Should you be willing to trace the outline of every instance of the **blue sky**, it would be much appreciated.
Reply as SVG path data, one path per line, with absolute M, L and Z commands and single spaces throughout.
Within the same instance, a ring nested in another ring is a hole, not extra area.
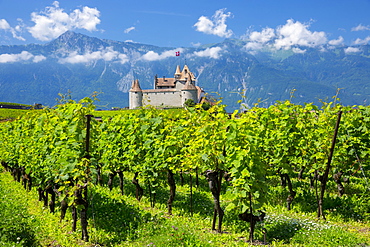
M 194 0 L 179 1 L 167 0 L 138 0 L 134 1 L 114 0 L 61 0 L 57 1 L 37 0 L 0 0 L 0 45 L 26 44 L 33 43 L 45 43 L 57 37 L 65 31 L 69 30 L 100 38 L 121 41 L 129 41 L 166 47 L 190 47 L 204 44 L 221 42 L 226 38 L 240 38 L 250 41 L 247 49 L 258 49 L 263 46 L 270 45 L 277 49 L 287 49 L 297 45 L 312 47 L 326 45 L 343 45 L 354 46 L 360 44 L 367 44 L 370 40 L 370 0 L 279 0 L 232 0 L 228 1 L 214 0 L 210 1 Z

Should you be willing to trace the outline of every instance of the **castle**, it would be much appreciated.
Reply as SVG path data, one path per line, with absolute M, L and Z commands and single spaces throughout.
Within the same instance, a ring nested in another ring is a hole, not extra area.
M 177 66 L 174 76 L 174 78 L 167 78 L 163 76 L 163 78 L 159 78 L 155 75 L 154 84 L 154 89 L 148 90 L 142 90 L 137 79 L 133 81 L 132 86 L 129 92 L 129 109 L 133 109 L 149 105 L 157 107 L 184 107 L 185 102 L 190 99 L 195 103 L 198 103 L 200 98 L 201 93 L 201 89 L 195 85 L 196 79 L 193 73 L 189 69 L 186 64 L 181 72 L 180 67 L 181 66 Z

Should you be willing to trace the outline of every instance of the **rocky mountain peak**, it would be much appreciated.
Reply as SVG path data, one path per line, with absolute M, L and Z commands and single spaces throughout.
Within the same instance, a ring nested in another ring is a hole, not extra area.
M 106 42 L 105 42 L 100 39 L 93 37 L 88 36 L 80 33 L 76 33 L 72 31 L 67 31 L 61 35 L 56 39 L 50 42 L 48 45 L 54 48 L 54 50 L 62 50 L 66 52 L 76 51 L 77 52 L 82 52 L 98 50 L 99 48 L 107 46 Z

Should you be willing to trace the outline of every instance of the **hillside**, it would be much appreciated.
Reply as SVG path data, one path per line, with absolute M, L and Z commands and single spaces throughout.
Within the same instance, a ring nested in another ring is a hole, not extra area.
M 99 39 L 72 32 L 66 32 L 58 38 L 43 45 L 35 44 L 11 46 L 0 46 L 0 101 L 27 104 L 39 103 L 49 107 L 55 105 L 59 93 L 71 95 L 76 100 L 90 95 L 94 92 L 101 92 L 99 108 L 128 107 L 128 91 L 134 78 L 139 79 L 142 88 L 152 88 L 154 75 L 172 77 L 177 64 L 182 65 L 186 63 L 198 78 L 198 85 L 208 93 L 218 93 L 230 111 L 239 108 L 237 101 L 242 99 L 241 94 L 245 96 L 242 101 L 249 106 L 261 100 L 261 106 L 267 106 L 278 100 L 290 99 L 292 90 L 296 90 L 292 102 L 297 103 L 312 102 L 317 103 L 321 100 L 330 100 L 340 87 L 340 100 L 344 105 L 365 104 L 370 100 L 370 67 L 369 46 L 361 46 L 358 53 L 345 53 L 346 47 L 335 48 L 327 47 L 323 50 L 307 49 L 305 53 L 295 53 L 291 50 L 265 50 L 251 54 L 244 47 L 245 41 L 228 39 L 221 43 L 195 48 L 170 48 L 134 43 Z M 177 50 L 181 51 L 181 57 L 174 56 Z

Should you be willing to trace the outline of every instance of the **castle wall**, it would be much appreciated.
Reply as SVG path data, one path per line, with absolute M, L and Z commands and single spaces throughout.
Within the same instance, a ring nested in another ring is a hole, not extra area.
M 143 90 L 143 98 L 142 96 L 143 105 L 162 106 L 169 106 L 180 107 L 182 106 L 182 102 L 181 91 L 170 90 L 162 92 L 155 92 L 152 90 Z
M 179 80 L 176 84 L 176 88 L 175 86 L 176 90 L 181 90 L 184 86 L 185 83 L 180 81 Z

